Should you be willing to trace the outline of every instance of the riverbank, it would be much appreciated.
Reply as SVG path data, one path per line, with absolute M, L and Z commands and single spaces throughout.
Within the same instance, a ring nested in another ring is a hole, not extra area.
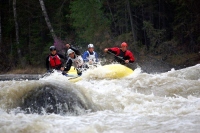
M 13 80 L 17 81 L 22 80 L 38 80 L 43 76 L 40 74 L 1 74 L 0 77 L 0 81 L 8 81 Z
M 0 73 L 1 75 L 6 74 L 43 74 L 47 71 L 46 70 L 45 68 L 38 67 L 28 66 L 24 67 L 26 68 L 20 68 L 16 67 L 18 68 L 13 68 L 10 70 L 6 72 L 2 72 Z
M 173 68 L 177 70 L 178 69 L 187 68 L 185 67 L 193 66 L 197 64 L 200 64 L 200 53 L 187 53 L 180 55 L 168 55 L 167 57 L 162 54 L 153 54 L 142 52 L 134 52 L 134 54 L 136 59 L 135 63 L 136 62 L 141 68 L 143 72 L 152 73 L 157 73 L 170 71 Z M 20 67 L 13 68 L 6 72 L 0 72 L 1 76 L 3 74 L 35 74 L 40 75 L 46 73 L 46 69 L 45 67 L 31 66 L 30 65 L 23 68 L 18 68 Z M 113 56 L 107 55 L 103 58 L 110 59 L 108 58 L 113 59 Z

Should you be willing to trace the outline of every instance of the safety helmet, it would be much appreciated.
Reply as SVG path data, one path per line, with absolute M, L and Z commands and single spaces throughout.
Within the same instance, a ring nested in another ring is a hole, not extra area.
M 56 50 L 56 47 L 54 46 L 50 46 L 49 50 L 50 48 L 50 51 Z
M 68 55 L 74 52 L 72 49 L 68 49 L 67 53 Z
M 121 47 L 127 47 L 129 45 L 125 42 L 124 41 L 121 45 Z
M 89 44 L 88 47 L 89 48 L 94 48 L 94 45 L 93 44 Z

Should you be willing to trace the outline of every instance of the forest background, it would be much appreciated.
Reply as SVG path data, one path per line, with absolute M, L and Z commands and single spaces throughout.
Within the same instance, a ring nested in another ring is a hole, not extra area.
M 69 43 L 79 48 L 82 52 L 86 50 L 89 43 L 93 43 L 100 57 L 104 58 L 106 56 L 103 52 L 103 49 L 107 47 L 119 46 L 124 41 L 128 43 L 129 47 L 128 47 L 134 54 L 137 62 L 141 65 L 152 69 L 156 66 L 162 66 L 159 69 L 166 66 L 181 68 L 191 66 L 200 63 L 200 7 L 199 9 L 200 1 L 198 0 L 123 0 L 125 1 L 117 0 L 0 0 L 0 73 L 5 73 L 17 69 L 25 70 L 27 68 L 45 69 L 45 59 L 49 53 L 49 48 L 51 45 L 55 45 L 60 53 L 64 53 L 64 44 Z

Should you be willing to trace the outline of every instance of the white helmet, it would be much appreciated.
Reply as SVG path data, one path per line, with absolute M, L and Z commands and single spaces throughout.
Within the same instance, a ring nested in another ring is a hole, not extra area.
M 68 49 L 67 53 L 68 55 L 74 52 L 72 49 Z
M 88 47 L 89 48 L 93 48 L 95 46 L 93 44 L 89 44 Z

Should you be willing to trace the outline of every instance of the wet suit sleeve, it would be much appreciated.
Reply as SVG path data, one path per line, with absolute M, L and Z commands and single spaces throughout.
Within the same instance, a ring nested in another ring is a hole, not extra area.
M 61 54 L 57 54 L 61 59 L 65 59 L 65 57 Z
M 61 54 L 57 54 L 61 59 L 65 60 L 66 58 Z M 63 67 L 63 62 L 61 61 L 62 62 L 61 67 Z
M 113 54 L 117 55 L 119 50 L 121 50 L 117 47 L 112 47 L 114 48 L 108 48 L 108 51 L 113 53 Z
M 96 51 L 95 54 L 95 58 L 96 60 L 94 61 L 98 62 L 98 55 Z
M 50 56 L 46 57 L 46 69 L 49 70 L 50 69 L 49 64 L 49 57 Z
M 81 52 L 77 49 L 71 46 L 69 49 L 72 49 L 75 53 L 77 55 L 81 55 Z
M 82 59 L 83 57 L 84 62 L 88 62 L 89 61 L 87 57 L 89 56 L 88 52 L 86 50 L 83 54 Z
M 64 71 L 69 71 L 72 65 L 72 60 L 70 59 L 69 58 L 66 64 L 66 68 L 65 66 Z
M 136 60 L 135 59 L 132 52 L 128 51 L 127 50 L 127 54 L 129 57 L 129 62 L 132 63 Z
M 65 54 L 64 57 L 65 55 L 65 59 L 66 61 L 68 57 L 67 52 L 68 48 L 66 51 L 65 49 Z

